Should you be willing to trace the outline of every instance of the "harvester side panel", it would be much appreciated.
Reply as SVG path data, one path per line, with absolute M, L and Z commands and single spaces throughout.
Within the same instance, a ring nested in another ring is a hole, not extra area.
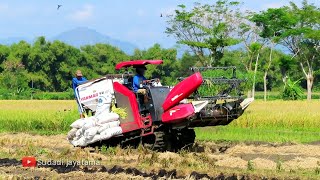
M 151 98 L 152 96 L 151 103 L 153 106 L 154 107 L 150 109 L 153 122 L 161 122 L 162 118 L 163 110 L 162 105 L 163 103 L 170 91 L 170 89 L 169 87 L 161 86 L 159 87 L 151 87 L 149 90 Z
M 130 131 L 133 131 L 141 128 L 142 124 L 140 118 L 138 106 L 135 94 L 126 87 L 118 82 L 114 82 L 113 86 L 114 86 L 115 95 L 116 99 L 117 107 L 126 109 L 127 115 L 128 116 L 124 119 L 120 118 L 120 124 L 123 130 L 123 133 Z

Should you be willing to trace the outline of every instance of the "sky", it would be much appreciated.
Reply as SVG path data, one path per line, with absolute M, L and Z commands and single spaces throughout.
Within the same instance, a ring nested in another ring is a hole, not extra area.
M 160 16 L 160 14 L 166 15 L 173 13 L 178 4 L 184 4 L 191 7 L 195 1 L 185 0 L 116 0 L 46 0 L 0 0 L 0 39 L 4 39 L 10 37 L 23 37 L 32 39 L 38 36 L 44 36 L 51 38 L 63 32 L 79 27 L 88 27 L 110 37 L 135 44 L 140 48 L 146 48 L 151 46 L 155 43 L 159 43 L 165 47 L 170 47 L 174 46 L 175 42 L 174 38 L 168 36 L 164 33 L 166 26 L 166 18 Z M 244 8 L 256 11 L 260 11 L 269 8 L 275 8 L 288 4 L 289 0 L 243 0 L 244 4 Z M 215 1 L 211 0 L 199 0 L 196 2 L 207 3 L 211 3 Z M 308 0 L 319 5 L 320 5 L 320 0 Z M 302 0 L 293 0 L 295 3 L 300 4 Z M 62 5 L 58 11 L 57 8 L 58 3 Z

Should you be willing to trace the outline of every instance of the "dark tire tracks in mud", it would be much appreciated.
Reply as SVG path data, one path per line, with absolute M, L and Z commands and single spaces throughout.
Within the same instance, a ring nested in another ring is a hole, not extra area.
M 135 176 L 141 176 L 145 178 L 157 179 L 161 178 L 184 179 L 188 177 L 190 178 L 196 179 L 225 180 L 235 180 L 264 179 L 268 179 L 264 177 L 253 177 L 250 175 L 235 175 L 237 174 L 230 175 L 226 175 L 222 173 L 214 177 L 194 171 L 188 176 L 181 176 L 177 175 L 176 169 L 168 171 L 164 169 L 161 169 L 157 171 L 143 172 L 135 168 L 126 168 L 119 166 L 113 166 L 112 168 L 108 168 L 104 166 L 87 166 L 81 167 L 78 165 L 73 166 L 57 165 L 37 165 L 38 168 L 49 168 L 55 171 L 60 174 L 62 173 L 66 173 L 80 171 L 87 173 L 94 173 L 99 172 L 113 174 L 126 173 Z M 22 167 L 20 160 L 14 159 L 5 158 L 0 160 L 0 167 L 11 167 L 9 166 L 18 167 Z M 37 179 L 40 177 L 36 176 L 33 178 Z M 276 177 L 271 179 L 276 180 Z

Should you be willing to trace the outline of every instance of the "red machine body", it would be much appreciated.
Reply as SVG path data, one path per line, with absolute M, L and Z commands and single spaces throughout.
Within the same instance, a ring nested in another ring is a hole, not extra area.
M 247 106 L 244 107 L 240 105 L 243 99 L 239 98 L 231 103 L 226 101 L 222 104 L 217 104 L 215 100 L 210 100 L 207 98 L 196 98 L 191 96 L 197 93 L 198 88 L 205 82 L 200 72 L 194 72 L 191 76 L 187 77 L 172 88 L 165 86 L 158 87 L 148 86 L 144 87 L 147 91 L 150 101 L 145 104 L 141 102 L 141 96 L 133 91 L 132 86 L 132 78 L 130 78 L 122 84 L 118 82 L 113 83 L 116 106 L 125 109 L 127 113 L 126 119 L 120 119 L 120 125 L 123 131 L 122 141 L 119 142 L 136 139 L 139 143 L 148 144 L 160 151 L 178 149 L 194 142 L 195 135 L 193 127 L 224 125 L 228 124 L 233 120 L 239 117 Z M 133 61 L 122 62 L 116 65 L 116 71 L 123 68 L 144 66 L 149 64 L 156 65 L 162 64 L 163 60 L 137 60 Z M 229 99 L 230 96 L 221 98 Z
M 192 104 L 179 104 L 168 110 L 163 113 L 162 118 L 162 122 L 165 123 L 179 123 L 195 115 L 194 109 Z
M 201 74 L 198 72 L 194 74 L 185 79 L 174 87 L 170 92 L 164 102 L 162 106 L 164 110 L 165 111 L 179 103 L 182 100 L 188 97 L 201 85 L 203 80 Z

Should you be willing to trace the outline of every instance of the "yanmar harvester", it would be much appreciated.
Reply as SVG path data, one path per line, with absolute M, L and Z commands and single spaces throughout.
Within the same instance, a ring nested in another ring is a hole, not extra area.
M 184 78 L 179 78 L 180 82 L 173 87 L 165 86 L 153 86 L 151 81 L 142 87 L 146 90 L 149 100 L 146 104 L 143 100 L 143 95 L 133 92 L 133 78 L 134 74 L 130 73 L 130 69 L 143 66 L 152 65 L 159 65 L 164 62 L 161 60 L 135 60 L 118 63 L 115 68 L 121 73 L 113 75 L 109 75 L 89 82 L 78 87 L 79 93 L 78 100 L 84 107 L 94 111 L 99 93 L 107 90 L 113 93 L 113 101 L 116 107 L 125 109 L 127 116 L 120 119 L 120 126 L 122 129 L 122 134 L 98 143 L 111 144 L 141 143 L 144 145 L 159 151 L 175 151 L 193 144 L 196 136 L 193 128 L 198 127 L 227 125 L 242 115 L 244 111 L 253 100 L 252 98 L 245 99 L 241 91 L 240 84 L 244 81 L 236 77 L 236 67 L 191 67 L 191 76 Z M 232 70 L 231 77 L 227 78 L 223 76 L 217 77 L 207 77 L 205 72 L 217 70 L 223 71 Z M 218 86 L 223 87 L 222 90 L 213 95 L 203 95 L 203 92 L 209 92 L 213 86 Z

